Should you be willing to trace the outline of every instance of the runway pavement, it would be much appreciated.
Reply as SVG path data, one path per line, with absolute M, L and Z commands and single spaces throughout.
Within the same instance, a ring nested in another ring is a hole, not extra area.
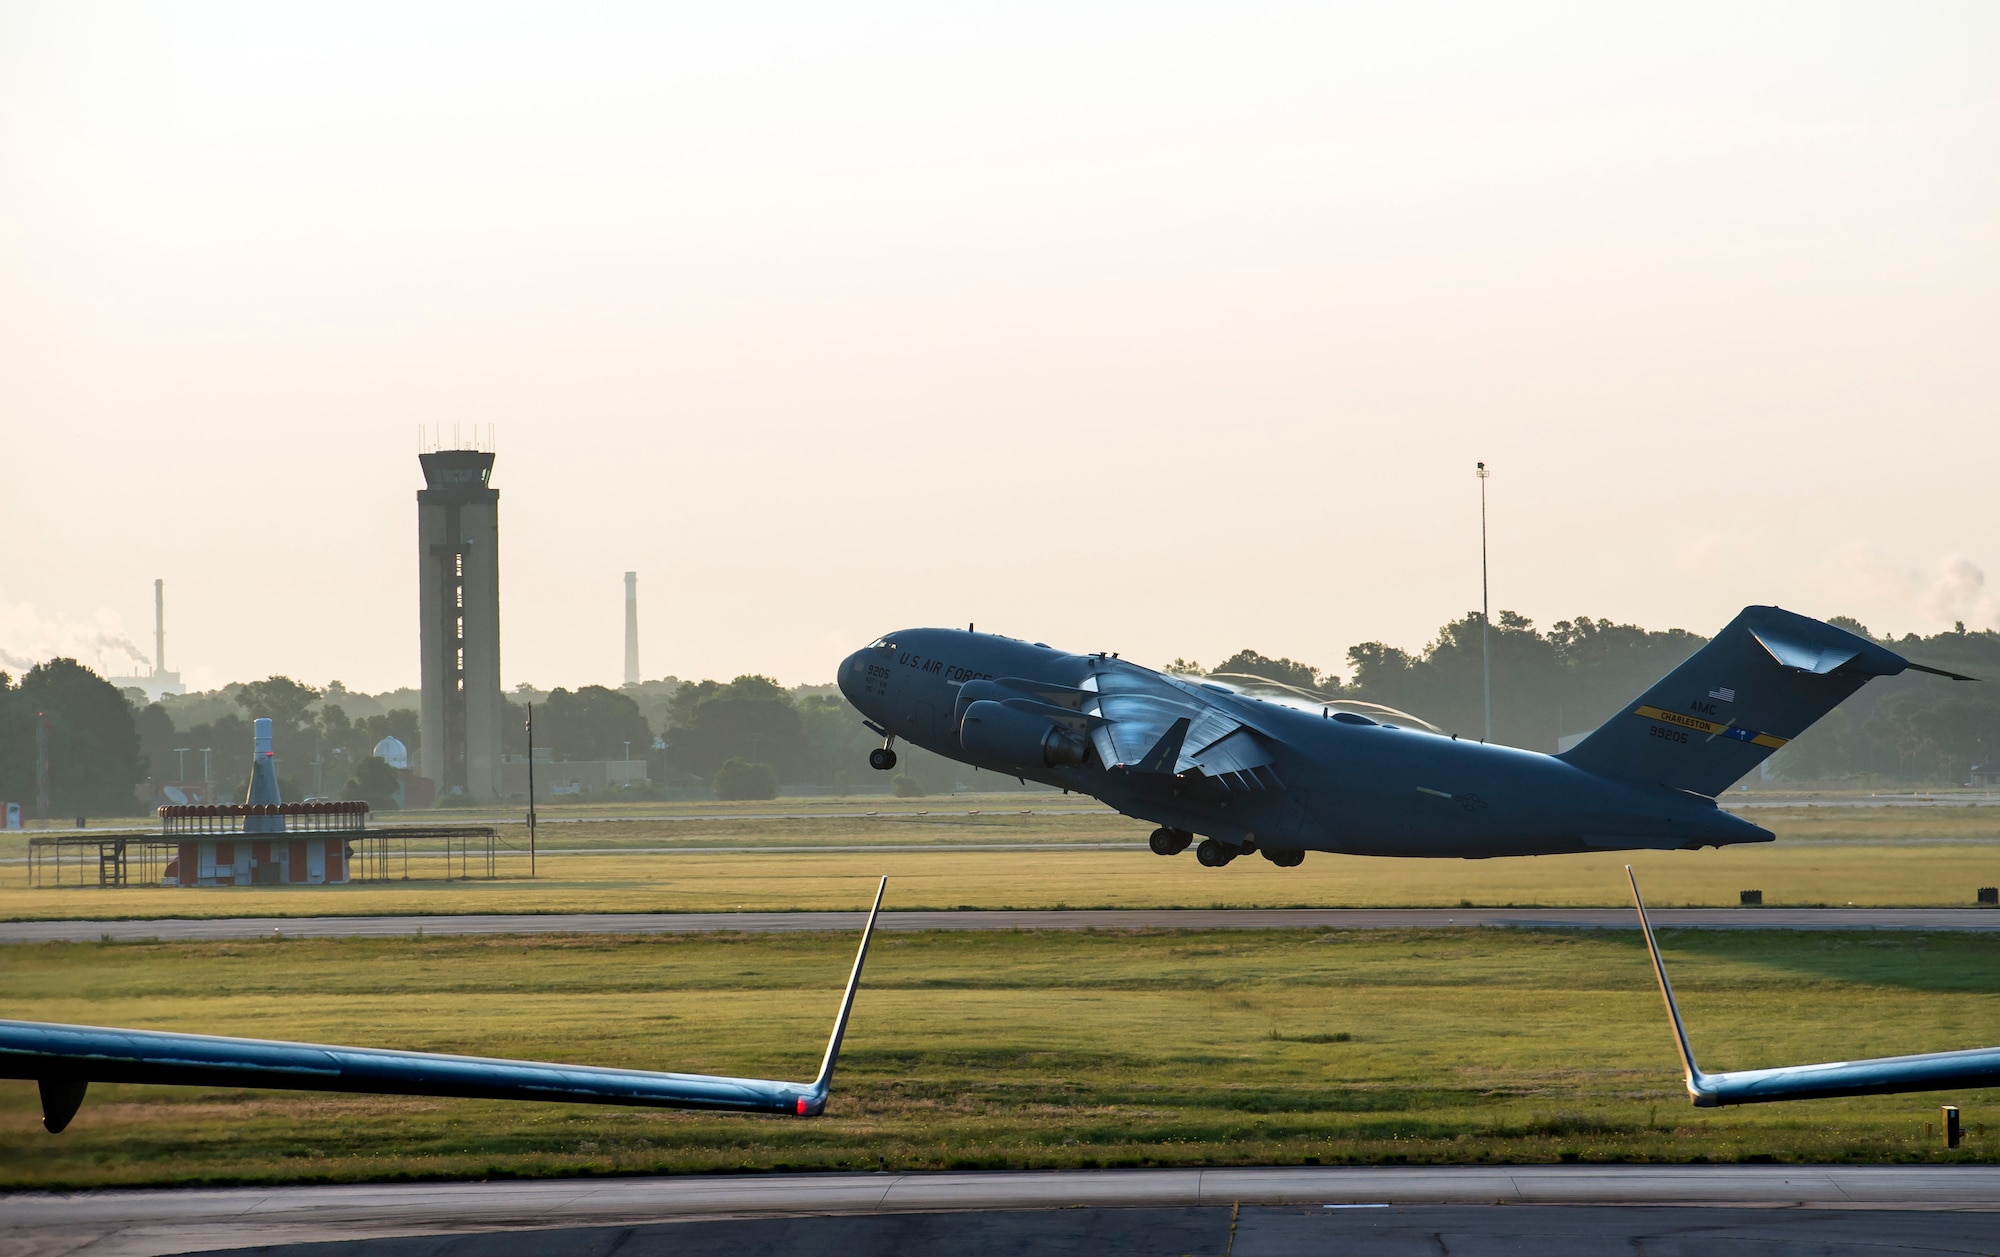
M 0 943 L 56 941 L 225 940 L 272 937 L 390 937 L 432 935 L 856 931 L 866 918 L 861 912 L 730 912 L 726 913 L 620 913 L 29 921 L 0 922 Z M 904 911 L 883 913 L 878 927 L 887 930 L 1274 929 L 1293 928 L 1372 929 L 1480 927 L 1509 928 L 1637 928 L 1634 914 L 1626 909 L 1138 909 L 1128 910 Z M 1990 909 L 1768 908 L 1653 909 L 1652 917 L 1659 927 L 1721 929 L 2000 930 L 2000 911 Z
M 1010 1215 L 1031 1240 L 1036 1220 L 1017 1212 L 1077 1209 L 1097 1213 L 1099 1233 L 1117 1210 L 1180 1211 L 1180 1233 L 1192 1242 L 1157 1251 L 1222 1252 L 1229 1231 L 1236 1230 L 1238 1254 L 1325 1251 L 1334 1226 L 1356 1228 L 1354 1218 L 1321 1225 L 1325 1215 L 1375 1213 L 1365 1224 L 1386 1235 L 1399 1227 L 1420 1246 L 1357 1247 L 1352 1251 L 1440 1251 L 1429 1239 L 1449 1225 L 1477 1235 L 1522 1228 L 1520 1206 L 1586 1206 L 1607 1218 L 1580 1235 L 1587 1242 L 1634 1229 L 1643 1215 L 1618 1215 L 1604 1206 L 1643 1207 L 1656 1228 L 1670 1210 L 1732 1206 L 1673 1226 L 1711 1247 L 1648 1243 L 1645 1252 L 1712 1251 L 1719 1232 L 1768 1228 L 1788 1246 L 1731 1251 L 1806 1251 L 1788 1245 L 1805 1237 L 1816 1251 L 1887 1251 L 1889 1247 L 1831 1248 L 1803 1233 L 1802 1219 L 1851 1240 L 1984 1234 L 1985 1248 L 1932 1244 L 1921 1251 L 1967 1252 L 2000 1249 L 2000 1167 L 1577 1166 L 1487 1167 L 1481 1166 L 780 1175 L 17 1194 L 0 1195 L 0 1252 L 27 1257 L 124 1257 L 344 1240 L 333 1252 L 362 1250 L 356 1242 L 396 1236 L 459 1236 L 458 1243 L 366 1248 L 368 1252 L 486 1255 L 555 1250 L 547 1243 L 468 1242 L 462 1237 L 491 1232 L 561 1231 L 563 1252 L 609 1250 L 650 1252 L 881 1251 L 924 1251 L 912 1233 L 890 1248 L 856 1241 L 807 1243 L 812 1227 L 793 1226 L 789 1244 L 758 1243 L 756 1228 L 724 1232 L 725 1243 L 630 1243 L 631 1229 L 670 1223 L 825 1215 L 883 1217 L 975 1211 L 987 1219 Z M 989 1251 L 1133 1251 L 1130 1245 L 1098 1243 L 1082 1250 L 1051 1233 L 1047 1245 L 999 1244 Z M 1162 1220 L 1128 1215 L 1121 1220 L 1140 1231 Z M 1448 1243 L 1452 1253 L 1504 1250 Z M 1542 1251 L 1606 1251 L 1601 1248 L 1551 1245 Z M 827 1238 L 849 1234 L 838 1227 L 820 1227 Z M 1779 1209 L 1792 1221 L 1765 1219 Z

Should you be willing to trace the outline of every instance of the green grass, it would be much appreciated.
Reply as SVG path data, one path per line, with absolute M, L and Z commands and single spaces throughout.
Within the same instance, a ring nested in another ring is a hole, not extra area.
M 1392 931 L 925 933 L 878 938 L 827 1117 L 809 1121 L 583 1107 L 98 1085 L 65 1135 L 42 1133 L 32 1083 L 0 1083 L 0 1185 L 13 1188 L 683 1171 L 1382 1162 L 1995 1160 L 2000 1091 L 1847 1100 L 1712 1111 L 1688 1107 L 1638 938 L 1628 932 Z M 851 951 L 848 935 L 480 938 L 0 947 L 5 1016 L 782 1077 L 812 1073 Z M 2000 940 L 1978 934 L 1670 932 L 1664 940 L 1704 1064 L 1727 1068 L 2000 1043 Z M 1941 1100 L 1960 1104 L 1975 1132 L 1955 1154 L 1922 1137 Z
M 1779 842 L 1696 852 L 1635 852 L 1488 860 L 1407 860 L 1310 854 L 1302 867 L 1284 870 L 1252 857 L 1218 871 L 1200 868 L 1190 853 L 1162 860 L 1141 847 L 1150 827 L 1075 797 L 1042 794 L 889 801 L 781 800 L 766 804 L 659 805 L 661 820 L 578 812 L 541 826 L 540 879 L 528 882 L 522 827 L 505 827 L 501 880 L 461 882 L 414 880 L 327 887 L 55 889 L 28 886 L 21 837 L 0 838 L 0 919 L 515 912 L 785 910 L 851 908 L 864 901 L 876 875 L 891 875 L 890 904 L 902 908 L 1313 906 L 1625 906 L 1624 862 L 1635 864 L 1652 901 L 1660 905 L 1735 905 L 1740 889 L 1762 889 L 1766 905 L 1971 906 L 1978 887 L 2000 884 L 2000 807 L 1761 807 L 1750 814 L 1779 835 Z M 805 814 L 797 819 L 762 818 L 752 807 Z M 1004 844 L 1035 844 L 1035 850 L 994 850 Z

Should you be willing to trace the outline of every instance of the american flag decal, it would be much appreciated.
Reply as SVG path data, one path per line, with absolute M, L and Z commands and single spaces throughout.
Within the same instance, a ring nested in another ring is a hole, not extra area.
M 1719 687 L 1708 692 L 1708 697 L 1726 702 L 1734 702 L 1736 698 L 1736 691 L 1730 688 Z

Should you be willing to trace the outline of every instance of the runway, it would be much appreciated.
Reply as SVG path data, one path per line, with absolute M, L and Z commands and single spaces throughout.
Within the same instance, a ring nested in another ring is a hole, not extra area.
M 0 942 L 190 941 L 288 937 L 393 937 L 439 935 L 857 931 L 866 917 L 860 912 L 727 912 L 304 917 L 187 918 L 0 922 Z M 1633 912 L 1620 908 L 1467 909 L 1175 909 L 894 911 L 883 913 L 877 928 L 896 931 L 1239 929 L 1637 928 Z M 1693 908 L 1652 910 L 1652 918 L 1661 928 L 1925 931 L 2000 930 L 2000 911 L 1974 908 Z
M 1992 1252 L 2000 1225 L 2000 1167 L 1540 1166 L 1520 1167 L 1190 1169 L 908 1174 L 821 1174 L 18 1194 L 0 1197 L 0 1251 L 37 1257 L 119 1257 L 334 1242 L 320 1253 L 366 1252 L 487 1257 L 532 1252 L 710 1253 L 986 1251 L 1197 1252 L 1236 1256 L 1327 1251 L 1437 1253 L 1434 1237 L 1451 1230 L 1448 1252 L 1598 1252 L 1606 1238 L 1645 1232 L 1647 1253 L 1718 1251 L 1723 1237 L 1741 1233 L 1749 1251 L 1882 1252 L 1924 1236 L 1923 1252 Z M 1546 1240 L 1530 1247 L 1481 1246 L 1511 1234 Z M 399 1235 L 452 1237 L 384 1246 L 378 1241 Z M 802 1219 L 725 1227 L 720 1219 Z

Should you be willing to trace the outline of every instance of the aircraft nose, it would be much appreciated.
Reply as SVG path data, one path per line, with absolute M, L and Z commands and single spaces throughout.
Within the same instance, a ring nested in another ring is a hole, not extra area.
M 839 666 L 836 678 L 837 685 L 849 702 L 859 708 L 860 683 L 865 667 L 863 659 L 868 652 L 864 649 L 855 651 L 846 657 Z

